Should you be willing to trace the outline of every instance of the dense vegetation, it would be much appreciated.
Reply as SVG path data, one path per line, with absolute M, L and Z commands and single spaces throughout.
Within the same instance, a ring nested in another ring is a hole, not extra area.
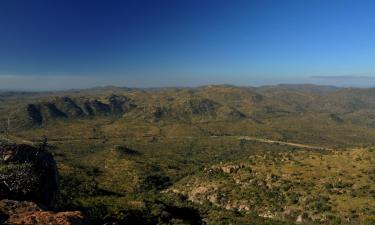
M 0 93 L 0 119 L 4 138 L 19 142 L 40 143 L 44 137 L 48 137 L 48 148 L 54 154 L 60 173 L 60 192 L 58 208 L 62 210 L 78 209 L 84 211 L 94 223 L 115 222 L 122 224 L 285 224 L 293 223 L 330 224 L 370 224 L 374 222 L 375 210 L 375 152 L 372 147 L 375 139 L 375 91 L 371 89 L 340 89 L 329 87 L 303 85 L 299 86 L 279 86 L 255 88 L 244 88 L 228 86 L 210 86 L 192 89 L 150 89 L 146 90 L 113 88 L 51 93 Z

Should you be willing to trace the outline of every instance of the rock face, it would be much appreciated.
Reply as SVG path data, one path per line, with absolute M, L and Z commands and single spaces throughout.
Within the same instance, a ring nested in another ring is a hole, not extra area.
M 51 153 L 28 145 L 17 145 L 13 144 L 0 146 L 0 199 L 11 199 L 23 201 L 30 201 L 42 204 L 48 207 L 53 206 L 54 201 L 58 190 L 58 173 L 56 164 Z
M 52 154 L 47 151 L 27 145 L 5 144 L 0 144 L 0 224 L 29 224 L 48 225 L 52 224 L 67 225 L 85 225 L 90 223 L 81 212 L 76 211 L 68 212 L 60 212 L 46 211 L 46 209 L 53 207 L 54 202 L 58 189 L 58 173 L 56 163 L 53 158 Z
M 0 224 L 29 224 L 48 225 L 52 224 L 67 225 L 87 225 L 91 223 L 83 216 L 81 212 L 76 211 L 70 212 L 61 212 L 43 211 L 37 204 L 30 202 L 23 201 L 23 202 L 16 201 L 10 200 L 2 200 L 0 203 Z
M 133 100 L 125 96 L 112 95 L 107 98 L 103 100 L 99 100 L 95 99 L 93 100 L 78 98 L 58 97 L 49 101 L 42 102 L 29 104 L 26 106 L 25 111 L 29 122 L 36 125 L 40 125 L 47 121 L 57 119 L 65 119 L 69 118 L 72 119 L 88 117 L 93 116 L 118 116 L 128 112 L 137 107 Z

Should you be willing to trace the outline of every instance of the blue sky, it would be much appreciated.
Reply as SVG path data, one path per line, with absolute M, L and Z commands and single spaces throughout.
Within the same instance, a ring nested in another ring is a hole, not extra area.
M 2 0 L 0 4 L 0 89 L 55 89 L 78 88 L 102 85 L 135 86 L 139 87 L 162 86 L 191 86 L 222 83 L 253 86 L 266 84 L 289 83 L 311 83 L 350 86 L 375 86 L 375 1 L 355 0 L 252 0 L 196 0 L 183 1 L 173 0 L 101 0 L 53 0 Z

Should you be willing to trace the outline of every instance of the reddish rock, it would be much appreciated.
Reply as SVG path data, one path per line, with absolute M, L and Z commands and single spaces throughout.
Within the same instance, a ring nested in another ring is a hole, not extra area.
M 28 224 L 47 225 L 51 225 L 55 224 L 62 225 L 86 225 L 90 223 L 84 217 L 81 212 L 76 211 L 70 212 L 58 212 L 58 213 L 47 211 L 43 211 L 39 212 L 31 212 L 20 214 L 11 215 L 5 223 L 12 224 Z
M 47 225 L 89 225 L 90 223 L 88 219 L 79 211 L 63 212 L 43 211 L 36 203 L 22 201 L 24 202 L 9 200 L 2 200 L 0 203 L 0 210 L 1 214 L 5 215 L 3 221 L 0 221 L 0 223 L 7 224 L 24 224 Z

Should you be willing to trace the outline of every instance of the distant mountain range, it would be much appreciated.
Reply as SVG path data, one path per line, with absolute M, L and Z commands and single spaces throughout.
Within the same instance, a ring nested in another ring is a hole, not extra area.
M 191 88 L 167 88 L 139 89 L 108 87 L 59 92 L 35 92 L 31 93 L 15 92 L 5 92 L 0 94 L 0 100 L 2 104 L 0 110 L 0 120 L 5 121 L 8 117 L 12 120 L 13 129 L 22 130 L 34 128 L 61 121 L 68 123 L 96 118 L 110 119 L 117 126 L 122 127 L 122 124 L 145 124 L 149 123 L 157 125 L 178 124 L 190 130 L 195 126 L 203 127 L 200 131 L 203 135 L 246 134 L 257 132 L 276 135 L 280 138 L 287 138 L 290 133 L 299 133 L 306 137 L 327 132 L 334 132 L 327 136 L 337 133 L 333 130 L 340 130 L 346 138 L 354 138 L 356 131 L 360 131 L 362 138 L 371 139 L 375 133 L 375 89 L 339 88 L 331 86 L 320 86 L 307 84 L 295 85 L 284 84 L 275 86 L 249 87 L 239 87 L 227 85 L 214 85 Z

